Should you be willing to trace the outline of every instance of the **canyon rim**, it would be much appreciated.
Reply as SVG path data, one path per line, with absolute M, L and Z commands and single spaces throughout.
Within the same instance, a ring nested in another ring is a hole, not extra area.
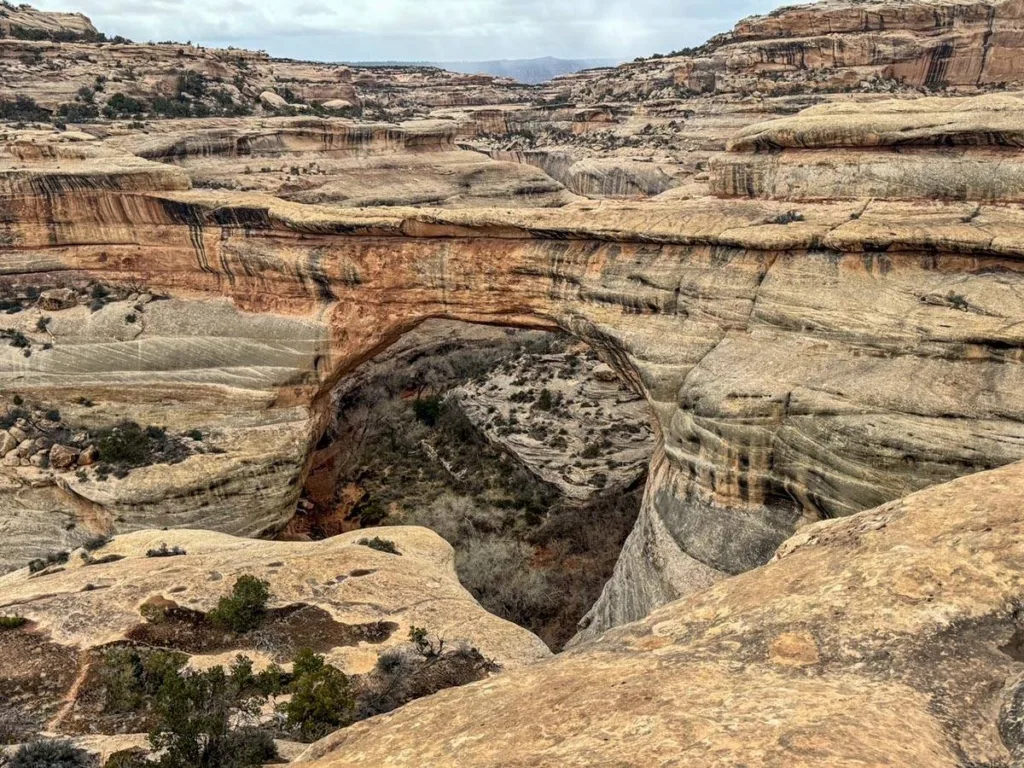
M 63 749 L 86 765 L 258 765 L 275 759 L 313 766 L 1020 766 L 1024 760 L 1023 470 L 1024 452 L 1024 5 L 1017 1 L 827 0 L 746 19 L 701 46 L 531 84 L 422 66 L 361 66 L 276 59 L 262 52 L 109 38 L 82 15 L 0 4 L 0 720 L 0 739 L 13 766 L 33 750 Z M 217 684 L 223 734 L 182 737 L 179 699 Z

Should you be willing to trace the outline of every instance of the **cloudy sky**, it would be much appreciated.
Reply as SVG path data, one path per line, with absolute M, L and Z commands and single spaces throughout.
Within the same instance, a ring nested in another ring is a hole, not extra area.
M 30 4 L 48 10 L 77 10 L 89 15 L 99 30 L 141 41 L 169 39 L 215 45 L 264 49 L 276 56 L 335 61 L 384 60 L 478 60 L 551 56 L 566 58 L 612 57 L 625 59 L 695 45 L 751 13 L 763 13 L 780 4 L 779 0 L 276 0 L 31 0 Z

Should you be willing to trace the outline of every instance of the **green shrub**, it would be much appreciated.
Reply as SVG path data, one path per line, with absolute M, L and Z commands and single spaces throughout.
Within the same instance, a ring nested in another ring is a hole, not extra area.
M 440 396 L 429 396 L 431 397 L 419 398 L 413 402 L 413 411 L 416 418 L 424 424 L 431 427 L 435 427 L 440 419 L 442 402 Z
M 103 768 L 144 768 L 154 765 L 146 759 L 148 753 L 144 750 L 139 748 L 131 748 L 112 753 L 103 765 Z
M 104 117 L 113 119 L 140 115 L 146 111 L 146 104 L 140 100 L 126 95 L 122 93 L 116 93 L 111 96 L 103 110 Z
M 350 722 L 355 708 L 355 700 L 347 676 L 335 667 L 325 664 L 324 657 L 314 654 L 310 649 L 301 649 L 294 660 L 293 681 L 289 689 L 292 695 L 290 700 L 284 707 L 288 725 L 296 729 L 301 738 L 307 741 L 313 741 Z
M 153 558 L 179 556 L 183 556 L 187 554 L 185 549 L 176 545 L 169 549 L 166 543 L 161 543 L 160 547 L 147 550 L 146 557 Z
M 378 551 L 398 555 L 402 555 L 394 542 L 390 540 L 375 537 L 371 539 L 364 538 L 359 540 L 358 544 L 365 546 Z
M 113 464 L 122 463 L 133 466 L 138 466 L 146 463 L 150 454 L 149 438 L 138 424 L 129 420 L 123 420 L 113 427 L 101 430 L 96 433 L 99 438 L 98 447 L 100 461 Z
M 59 565 L 67 563 L 69 557 L 69 553 L 65 551 L 48 553 L 45 559 L 41 558 L 36 558 L 29 562 L 29 569 L 30 573 L 37 573 L 53 565 Z
M 35 122 L 44 122 L 50 120 L 50 114 L 32 99 L 24 96 L 17 96 L 14 100 L 0 99 L 0 120 Z
M 213 623 L 238 633 L 243 633 L 258 627 L 266 615 L 266 607 L 270 597 L 269 583 L 250 575 L 243 575 L 236 580 L 230 597 L 222 597 L 214 610 L 209 613 L 208 617 Z
M 554 398 L 550 390 L 543 387 L 536 401 L 535 406 L 537 409 L 545 411 L 551 411 L 555 405 Z
M 146 699 L 157 694 L 169 678 L 178 674 L 189 658 L 183 653 L 160 650 L 138 649 L 130 647 L 115 647 L 104 653 L 100 674 L 105 693 L 104 709 L 108 712 L 132 712 L 138 710 Z
M 93 103 L 66 103 L 59 106 L 57 113 L 59 117 L 68 122 L 77 123 L 88 122 L 99 117 L 99 110 Z
M 9 768 L 92 768 L 94 762 L 84 750 L 76 747 L 69 740 L 54 740 L 46 739 L 29 743 L 20 747 L 9 764 Z
M 14 616 L 0 616 L 0 632 L 19 628 L 27 624 L 28 620 L 21 616 L 16 615 Z
M 81 545 L 84 550 L 91 552 L 101 549 L 112 540 L 112 537 L 108 535 L 98 535 L 87 540 Z
M 153 750 L 161 752 L 157 768 L 254 768 L 277 759 L 277 751 L 270 734 L 255 727 L 235 727 L 236 723 L 254 719 L 263 700 L 261 696 L 249 693 L 252 678 L 250 661 L 241 656 L 228 674 L 219 666 L 203 672 L 174 673 L 165 679 L 156 698 L 157 726 L 149 736 Z

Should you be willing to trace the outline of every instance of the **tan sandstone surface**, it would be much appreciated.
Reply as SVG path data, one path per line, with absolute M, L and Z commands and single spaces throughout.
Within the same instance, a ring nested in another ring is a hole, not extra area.
M 139 467 L 123 478 L 54 469 L 19 454 L 1 468 L 6 568 L 97 533 L 165 526 L 204 527 L 239 535 L 273 533 L 290 520 L 337 381 L 422 321 L 435 318 L 568 331 L 592 346 L 647 403 L 656 439 L 643 511 L 604 595 L 585 620 L 582 641 L 694 590 L 765 563 L 781 542 L 806 523 L 857 512 L 929 485 L 1024 458 L 1021 422 L 1021 220 L 1015 143 L 1023 104 L 1015 90 L 1019 3 L 857 4 L 826 2 L 748 20 L 697 50 L 521 88 L 423 70 L 395 71 L 375 107 L 343 117 L 287 114 L 172 120 L 99 120 L 52 131 L 9 125 L 0 144 L 0 269 L 5 296 L 22 310 L 3 317 L 14 345 L 0 347 L 0 389 L 41 409 L 56 405 L 71 428 L 97 430 L 125 416 L 183 434 L 201 429 L 211 450 L 178 463 Z M 42 57 L 130 53 L 166 67 L 169 53 L 144 45 L 5 40 L 3 45 L 38 46 Z M 67 285 L 87 296 L 91 280 L 125 288 L 102 308 L 43 309 L 34 292 Z M 67 86 L 56 71 L 20 59 L 0 96 Z M 323 76 L 354 89 L 380 87 L 373 71 L 320 72 L 315 65 L 292 62 L 295 92 Z M 192 60 L 209 62 L 214 53 L 185 51 L 166 75 L 173 91 Z M 262 88 L 265 62 L 253 53 L 251 85 Z M 225 89 L 234 72 L 210 72 Z M 132 297 L 161 296 L 137 310 Z
M 770 564 L 657 610 L 643 621 L 610 631 L 588 646 L 494 679 L 444 692 L 336 733 L 310 748 L 301 763 L 326 768 L 349 766 L 869 766 L 1010 766 L 1021 757 L 1021 660 L 1019 597 L 1024 581 L 1024 531 L 1020 512 L 1024 477 L 1021 464 L 956 480 L 848 518 L 817 523 L 787 542 Z
M 202 530 L 142 531 L 117 538 L 97 549 L 71 551 L 68 561 L 31 574 L 26 567 L 0 578 L 0 615 L 20 615 L 32 622 L 26 628 L 0 632 L 0 679 L 5 695 L 0 703 L 0 716 L 10 722 L 39 721 L 50 734 L 111 736 L 122 731 L 115 720 L 95 715 L 93 681 L 100 655 L 90 653 L 130 639 L 145 646 L 143 605 L 157 603 L 208 613 L 242 573 L 267 580 L 272 596 L 269 609 L 291 611 L 281 625 L 261 630 L 264 638 L 207 650 L 183 646 L 194 669 L 229 663 L 242 652 L 259 668 L 288 662 L 298 648 L 310 645 L 350 676 L 372 671 L 380 653 L 406 643 L 411 626 L 422 627 L 451 646 L 471 645 L 506 671 L 551 656 L 545 645 L 530 632 L 485 612 L 457 581 L 452 547 L 426 528 L 402 527 L 375 531 L 395 544 L 400 554 L 382 553 L 358 542 L 366 537 L 359 531 L 315 543 L 254 541 Z M 163 547 L 184 549 L 184 555 L 156 557 L 146 554 Z M 40 672 L 49 683 L 44 692 L 29 694 Z M 59 669 L 37 670 L 32 658 L 52 664 L 59 658 Z M 96 748 L 108 752 L 112 746 L 100 740 Z M 34 643 L 37 648 L 25 658 L 25 646 Z

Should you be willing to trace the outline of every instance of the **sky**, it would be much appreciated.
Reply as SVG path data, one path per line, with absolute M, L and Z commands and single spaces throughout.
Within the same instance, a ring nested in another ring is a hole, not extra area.
M 30 4 L 45 10 L 80 11 L 89 16 L 99 31 L 125 36 L 139 42 L 170 40 L 208 45 L 262 49 L 274 56 L 327 61 L 459 61 L 550 56 L 562 58 L 614 58 L 625 60 L 699 44 L 748 15 L 768 12 L 783 0 L 281 0 L 270 2 L 228 0 L 29 0 Z

